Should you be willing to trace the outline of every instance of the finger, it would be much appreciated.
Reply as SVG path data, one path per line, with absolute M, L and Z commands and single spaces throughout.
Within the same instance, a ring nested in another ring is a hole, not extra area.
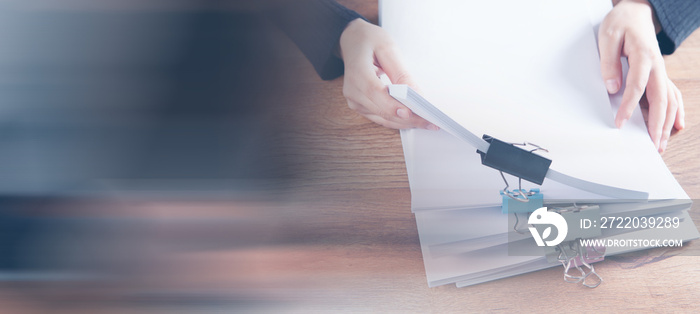
M 401 61 L 400 55 L 393 44 L 389 44 L 379 48 L 375 51 L 375 55 L 378 67 L 387 75 L 393 84 L 406 84 L 417 90 L 416 85 L 409 73 Z M 390 103 L 392 107 L 392 111 L 396 111 L 396 116 L 408 122 L 411 127 L 433 130 L 438 130 L 439 128 L 421 117 L 415 114 L 409 109 L 399 102 L 388 95 L 388 89 L 385 87 L 383 91 L 376 96 L 375 102 L 381 104 Z
M 613 94 L 620 90 L 622 79 L 622 68 L 620 59 L 622 46 L 622 32 L 604 24 L 599 31 L 599 47 L 602 77 L 604 81 L 608 93 Z
M 684 129 L 685 125 L 684 119 L 685 117 L 684 105 L 683 101 L 682 94 L 675 84 L 669 80 L 670 86 L 671 84 L 670 89 L 673 91 L 676 96 L 678 107 L 674 126 L 677 130 L 681 130 Z
M 367 84 L 363 87 L 361 92 L 356 96 L 355 100 L 359 103 L 371 113 L 380 117 L 384 120 L 393 122 L 403 126 L 402 128 L 422 128 L 432 130 L 437 130 L 438 128 L 426 120 L 411 112 L 411 110 L 389 95 L 388 87 L 381 83 L 380 79 L 373 77 L 366 80 Z
M 388 91 L 388 87 L 384 86 L 382 90 L 370 96 L 371 100 L 375 103 L 380 116 L 384 117 L 385 119 L 400 123 L 405 124 L 412 128 L 422 128 L 426 129 L 437 130 L 438 128 L 426 120 L 412 112 L 410 109 L 389 95 Z
M 400 56 L 393 44 L 387 44 L 375 50 L 375 55 L 378 67 L 380 67 L 387 75 L 393 84 L 406 84 L 416 89 L 416 85 L 401 61 Z
M 402 126 L 399 128 L 421 128 L 431 130 L 439 130 L 439 128 L 431 123 L 410 111 L 411 110 L 399 103 L 399 110 L 398 108 L 396 114 L 400 119 L 395 120 L 383 118 L 385 120 L 394 122 Z M 371 115 L 376 115 L 381 117 L 381 115 L 377 114 L 373 111 L 377 106 L 368 99 L 370 98 L 365 98 L 362 100 L 366 103 L 362 103 L 348 99 L 348 107 L 353 110 L 364 116 Z
M 350 108 L 364 115 L 371 114 L 379 116 L 383 119 L 401 123 L 401 118 L 397 116 L 397 111 L 400 107 L 390 101 L 396 101 L 389 96 L 387 88 L 376 75 L 376 70 L 371 67 L 363 67 L 362 70 L 357 72 L 359 80 L 353 80 L 350 84 L 346 76 L 346 86 L 344 86 L 343 93 L 348 100 L 348 104 Z M 384 93 L 389 99 L 382 97 Z
M 667 145 L 669 139 L 677 116 L 678 104 L 678 100 L 674 90 L 670 85 L 672 84 L 668 78 L 667 91 L 668 104 L 660 141 L 659 150 L 661 152 L 665 152 Z
M 407 107 L 388 95 L 388 90 L 377 95 L 375 99 L 380 99 L 374 103 L 379 107 L 384 107 L 379 109 L 379 116 L 392 121 L 405 125 L 409 128 L 419 128 L 432 130 L 436 130 L 440 129 L 428 121 L 419 116 L 414 113 Z M 393 114 L 392 117 L 388 115 Z
M 365 75 L 365 77 L 363 86 L 359 87 L 359 92 L 356 93 L 353 100 L 359 104 L 363 113 L 375 115 L 380 117 L 384 120 L 391 121 L 398 123 L 404 123 L 403 119 L 398 116 L 398 109 L 406 108 L 388 94 L 388 88 L 382 84 L 379 78 Z
M 385 121 L 390 121 L 403 127 L 400 128 L 421 128 L 433 130 L 440 129 L 426 120 L 411 112 L 411 110 L 389 95 L 388 89 L 377 76 L 383 72 L 387 74 L 392 82 L 398 84 L 407 84 L 411 86 L 415 86 L 408 73 L 401 64 L 393 45 L 388 45 L 384 48 L 380 48 L 375 52 L 378 69 L 372 69 L 372 72 L 364 71 L 360 74 L 365 78 L 365 86 L 361 87 L 361 92 L 355 96 L 357 101 L 370 112 Z
M 364 115 L 366 118 L 373 122 L 388 128 L 395 129 L 404 129 L 409 128 L 409 127 L 403 124 L 392 121 L 387 120 L 385 119 L 380 116 L 372 114 L 367 114 L 369 115 Z
M 407 121 L 410 126 L 414 128 L 419 128 L 437 131 L 440 128 L 421 117 L 412 112 L 410 109 L 405 107 L 397 109 L 397 115 Z
M 629 63 L 629 70 L 622 100 L 615 119 L 615 123 L 620 129 L 631 116 L 640 99 L 644 93 L 649 77 L 651 70 L 651 61 L 645 58 L 641 58 L 637 55 L 632 55 L 628 57 Z
M 380 116 L 372 114 L 364 115 L 368 119 L 385 127 L 396 129 L 411 129 L 416 127 L 403 123 L 399 123 L 394 121 L 390 121 L 385 119 Z M 429 126 L 422 128 L 428 130 L 435 131 L 439 130 L 439 127 L 429 124 Z
M 660 150 L 660 143 L 669 105 L 667 88 L 668 86 L 668 79 L 663 64 L 658 65 L 651 71 L 646 90 L 646 96 L 649 103 L 649 116 L 648 127 L 649 133 L 656 148 Z M 675 116 L 675 109 L 674 111 L 674 118 Z
M 349 108 L 365 116 L 372 115 L 380 117 L 382 121 L 393 121 L 392 128 L 422 128 L 432 130 L 439 130 L 439 128 L 410 111 L 410 109 L 391 97 L 388 93 L 388 88 L 382 85 L 369 83 L 366 87 L 359 88 L 352 86 L 344 88 L 344 92 Z
M 354 111 L 362 115 L 364 115 L 371 114 L 371 110 L 370 112 L 365 106 L 360 103 L 353 100 L 347 99 L 347 103 L 349 108 Z

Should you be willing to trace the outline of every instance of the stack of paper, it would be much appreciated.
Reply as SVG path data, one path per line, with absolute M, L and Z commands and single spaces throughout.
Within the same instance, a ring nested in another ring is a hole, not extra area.
M 540 187 L 546 204 L 571 202 L 600 204 L 601 215 L 638 217 L 662 214 L 666 217 L 678 217 L 681 226 L 658 235 L 649 229 L 604 230 L 602 237 L 629 236 L 641 237 L 654 235 L 689 240 L 700 235 L 687 214 L 691 201 L 669 171 L 650 140 L 641 114 L 638 109 L 622 130 L 615 128 L 613 121 L 621 95 L 609 97 L 602 82 L 594 28 L 610 9 L 610 2 L 603 0 L 558 1 L 554 0 L 487 2 L 382 0 L 380 4 L 380 23 L 393 37 L 403 54 L 405 64 L 421 88 L 423 97 L 460 125 L 477 135 L 487 134 L 507 142 L 531 142 L 549 150 L 543 156 L 552 160 L 551 169 L 585 182 L 611 187 L 609 191 L 583 190 L 547 179 Z M 483 166 L 474 146 L 446 131 L 403 130 L 401 134 L 412 196 L 412 205 L 417 221 L 429 285 L 452 283 L 464 286 L 558 265 L 547 261 L 543 256 L 516 256 L 507 254 L 509 243 L 518 240 L 524 245 L 534 245 L 533 239 L 527 235 L 515 235 L 506 215 L 501 213 L 501 190 L 506 186 L 497 170 Z M 637 191 L 648 197 L 631 199 L 615 194 L 616 190 Z M 518 186 L 517 178 L 505 175 L 512 189 Z M 627 249 L 609 248 L 606 254 L 621 253 Z M 537 186 L 523 181 L 523 189 Z

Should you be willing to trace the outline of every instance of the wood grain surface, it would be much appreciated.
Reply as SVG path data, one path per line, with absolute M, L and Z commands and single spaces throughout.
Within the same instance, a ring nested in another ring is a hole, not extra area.
M 63 306 L 48 308 L 64 313 L 87 312 L 142 313 L 148 311 L 168 313 L 209 312 L 342 312 L 437 313 L 460 312 L 583 312 L 587 311 L 690 312 L 700 310 L 700 241 L 692 241 L 679 250 L 658 249 L 624 257 L 610 257 L 594 266 L 605 282 L 594 290 L 562 281 L 562 268 L 558 267 L 465 288 L 450 285 L 428 288 L 415 220 L 410 208 L 410 193 L 399 133 L 372 123 L 349 109 L 342 95 L 343 78 L 327 81 L 320 80 L 309 63 L 290 41 L 280 34 L 284 61 L 293 77 L 286 89 L 276 91 L 285 103 L 271 113 L 271 121 L 284 121 L 286 131 L 278 136 L 280 151 L 289 166 L 287 187 L 267 201 L 233 202 L 131 202 L 119 204 L 119 216 L 202 219 L 234 218 L 244 222 L 228 230 L 242 244 L 230 249 L 204 250 L 171 255 L 150 266 L 142 264 L 139 279 L 128 283 L 97 286 L 79 286 L 59 297 L 52 297 Z M 665 59 L 669 75 L 682 91 L 686 113 L 686 129 L 672 136 L 663 157 L 673 174 L 691 198 L 700 198 L 700 63 L 700 31 L 695 31 L 675 53 Z M 41 313 L 54 303 L 35 304 L 36 294 L 25 294 L 3 288 L 0 297 L 6 307 Z M 339 1 L 376 22 L 377 0 Z M 138 291 L 167 291 L 161 299 L 171 306 L 155 306 L 133 301 Z M 198 295 L 191 303 L 177 303 L 178 297 Z M 691 213 L 696 224 L 700 224 L 700 213 L 696 210 Z M 69 303 L 80 295 L 81 301 Z
M 689 242 L 682 250 L 654 250 L 623 257 L 610 257 L 595 267 L 606 281 L 594 290 L 563 282 L 560 267 L 461 289 L 450 285 L 433 288 L 427 287 L 414 218 L 410 211 L 410 195 L 398 132 L 380 127 L 359 116 L 348 108 L 342 96 L 342 78 L 322 83 L 307 66 L 303 76 L 308 94 L 303 100 L 298 114 L 299 128 L 293 137 L 299 147 L 300 178 L 297 184 L 295 196 L 300 206 L 309 208 L 309 227 L 319 226 L 307 236 L 308 255 L 320 254 L 313 264 L 297 275 L 326 278 L 327 288 L 313 305 L 325 309 L 365 310 L 396 312 L 469 312 L 476 311 L 539 312 L 600 310 L 666 312 L 697 310 L 700 291 L 700 257 L 683 255 L 698 255 L 698 241 Z M 700 198 L 700 147 L 697 143 L 700 139 L 700 30 L 688 38 L 676 53 L 665 58 L 669 75 L 682 92 L 686 113 L 686 129 L 673 135 L 663 156 L 669 168 L 691 198 Z M 376 22 L 377 10 L 376 1 L 341 1 Z M 696 224 L 700 224 L 700 214 L 695 210 L 691 214 Z M 325 254 L 313 253 L 319 246 L 324 247 Z

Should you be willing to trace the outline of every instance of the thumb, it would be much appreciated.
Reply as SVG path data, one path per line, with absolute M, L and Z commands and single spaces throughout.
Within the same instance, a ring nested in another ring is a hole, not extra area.
M 389 78 L 393 84 L 405 84 L 415 89 L 417 87 L 409 73 L 404 66 L 394 45 L 389 46 L 375 51 L 375 56 L 378 64 L 377 65 Z

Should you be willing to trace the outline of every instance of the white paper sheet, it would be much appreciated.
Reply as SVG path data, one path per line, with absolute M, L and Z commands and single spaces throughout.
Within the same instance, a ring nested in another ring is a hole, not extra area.
M 622 188 L 650 192 L 650 199 L 688 198 L 651 143 L 639 110 L 621 131 L 613 126 L 614 114 L 601 78 L 596 42 L 586 1 L 563 2 L 554 0 L 493 2 L 383 0 L 381 16 L 383 26 L 392 36 L 404 55 L 404 62 L 429 101 L 476 134 L 487 134 L 509 142 L 531 142 L 549 149 L 545 156 L 553 160 L 552 168 L 581 179 Z M 444 133 L 410 129 L 403 134 L 414 208 L 480 207 L 500 204 L 498 192 L 504 185 L 498 171 L 482 166 L 474 149 Z M 601 197 L 546 181 L 542 188 L 546 198 L 597 198 Z M 510 176 L 511 187 L 518 181 Z
M 405 64 L 429 101 L 476 134 L 487 134 L 509 142 L 532 142 L 549 149 L 552 167 L 564 173 L 598 183 L 648 192 L 651 200 L 688 199 L 686 194 L 670 173 L 649 139 L 641 114 L 638 109 L 622 130 L 614 128 L 613 119 L 621 95 L 608 96 L 601 78 L 594 29 L 612 5 L 607 0 L 558 1 L 554 0 L 478 2 L 460 1 L 381 0 L 380 5 L 380 22 L 392 36 L 403 53 Z M 460 287 L 559 265 L 549 263 L 542 257 L 508 256 L 506 243 L 496 239 L 510 228 L 505 215 L 500 214 L 501 198 L 497 191 L 505 187 L 498 171 L 481 165 L 474 148 L 442 131 L 404 130 L 401 134 L 412 196 L 412 207 L 416 216 L 429 286 L 457 282 Z M 663 202 L 606 204 L 609 212 L 618 215 L 637 214 L 641 215 L 677 209 L 690 202 Z M 546 180 L 541 188 L 546 200 L 596 199 L 602 202 L 619 202 Z M 698 231 L 685 211 L 680 213 L 686 220 L 674 235 L 686 240 L 698 238 Z M 517 185 L 517 179 L 507 176 L 512 187 Z M 639 236 L 651 236 L 640 230 Z M 535 187 L 525 182 L 524 188 Z
M 434 286 L 458 282 L 460 286 L 475 284 L 560 265 L 556 263 L 547 263 L 543 256 L 519 256 L 509 255 L 509 243 L 497 243 L 473 251 L 466 249 L 459 251 L 454 251 L 450 254 L 443 254 L 432 249 L 430 245 L 432 234 L 428 231 L 430 222 L 419 217 L 421 213 L 417 213 L 417 220 L 427 278 L 429 286 Z M 639 230 L 625 229 L 606 229 L 602 239 L 678 239 L 686 241 L 698 238 L 699 234 L 686 209 L 663 214 L 664 217 L 679 217 L 681 222 L 678 228 L 660 229 L 643 229 Z M 624 253 L 635 250 L 646 249 L 643 247 L 611 247 L 606 249 L 606 256 Z M 525 250 L 533 250 L 537 249 L 535 242 L 524 239 L 513 245 Z M 470 217 L 464 216 L 452 224 L 464 224 L 466 229 L 476 223 Z M 433 212 L 425 212 L 429 214 Z

